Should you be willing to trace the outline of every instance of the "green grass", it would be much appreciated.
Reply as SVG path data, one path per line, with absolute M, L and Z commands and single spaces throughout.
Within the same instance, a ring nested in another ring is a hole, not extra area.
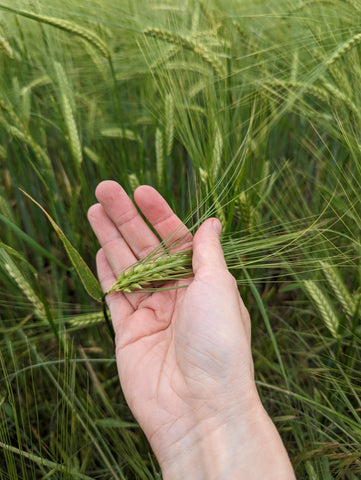
M 86 219 L 86 210 L 95 201 L 94 189 L 102 179 L 118 180 L 130 194 L 139 183 L 155 185 L 191 229 L 209 215 L 217 215 L 223 224 L 228 260 L 252 317 L 256 375 L 262 399 L 280 431 L 300 479 L 329 479 L 356 480 L 361 474 L 360 368 L 361 238 L 360 192 L 361 188 L 361 101 L 359 83 L 361 71 L 360 0 L 308 1 L 285 0 L 257 1 L 245 0 L 168 2 L 94 0 L 86 2 L 0 1 L 0 275 L 0 479 L 35 478 L 159 478 L 156 462 L 142 433 L 125 404 L 117 377 L 112 341 L 102 316 L 101 305 L 89 296 L 46 215 L 20 191 L 20 187 L 43 206 L 92 271 L 97 244 Z M 309 237 L 295 234 L 311 227 L 317 232 Z M 290 239 L 284 249 L 275 241 L 283 235 Z

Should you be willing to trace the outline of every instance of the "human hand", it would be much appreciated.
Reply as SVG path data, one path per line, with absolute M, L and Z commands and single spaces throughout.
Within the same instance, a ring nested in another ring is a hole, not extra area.
M 115 333 L 117 363 L 120 380 L 126 400 L 146 435 L 160 464 L 164 478 L 177 479 L 186 475 L 193 479 L 245 478 L 250 479 L 293 479 L 294 475 L 280 437 L 262 406 L 255 386 L 250 341 L 251 334 L 249 315 L 239 295 L 236 282 L 227 269 L 219 239 L 221 228 L 218 220 L 210 219 L 203 223 L 193 238 L 162 197 L 152 187 L 142 186 L 135 191 L 134 198 L 139 208 L 161 238 L 166 239 L 176 232 L 176 238 L 183 237 L 193 248 L 193 278 L 172 282 L 168 287 L 183 287 L 149 293 L 140 291 L 135 293 L 113 292 L 106 296 Z M 98 277 L 105 292 L 112 286 L 123 269 L 145 256 L 160 244 L 158 237 L 152 232 L 120 185 L 112 181 L 104 181 L 97 187 L 96 194 L 99 203 L 89 209 L 88 218 L 102 247 L 97 256 Z

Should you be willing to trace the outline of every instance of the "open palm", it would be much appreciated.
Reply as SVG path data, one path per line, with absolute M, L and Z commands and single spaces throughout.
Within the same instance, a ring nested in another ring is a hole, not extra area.
M 116 357 L 121 384 L 128 403 L 148 438 L 160 462 L 169 454 L 169 445 L 191 445 L 198 440 L 192 437 L 195 425 L 201 422 L 213 424 L 220 410 L 219 403 L 226 402 L 228 415 L 237 410 L 237 415 L 245 408 L 249 409 L 258 398 L 253 379 L 253 367 L 250 348 L 250 327 L 248 314 L 239 295 L 234 279 L 227 270 L 219 242 L 220 223 L 212 218 L 204 223 L 197 232 L 194 239 L 161 196 L 152 187 L 142 186 L 135 193 L 135 202 L 161 239 L 167 239 L 174 231 L 193 246 L 193 262 L 194 278 L 179 281 L 176 286 L 187 287 L 149 293 L 144 292 L 132 293 L 112 292 L 107 298 L 116 337 Z M 98 275 L 104 292 L 112 286 L 122 270 L 146 255 L 160 244 L 159 238 L 148 226 L 120 185 L 111 180 L 99 184 L 96 193 L 99 203 L 89 209 L 88 217 L 101 246 L 97 256 Z

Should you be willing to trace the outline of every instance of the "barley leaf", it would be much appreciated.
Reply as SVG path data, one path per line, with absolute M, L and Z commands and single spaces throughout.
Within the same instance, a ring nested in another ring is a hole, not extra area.
M 98 301 L 102 301 L 103 294 L 99 283 L 84 260 L 79 253 L 71 243 L 60 228 L 53 219 L 41 205 L 27 193 L 23 190 L 21 190 L 24 194 L 44 212 L 64 246 L 67 254 L 87 292 L 91 297 Z
M 59 266 L 63 268 L 68 268 L 64 264 L 57 259 L 54 255 L 49 252 L 44 248 L 37 242 L 32 238 L 24 232 L 11 221 L 7 218 L 4 215 L 0 214 L 0 221 L 5 223 L 18 237 L 30 245 L 33 249 L 37 250 L 40 254 L 48 258 L 53 262 Z M 16 253 L 11 253 L 14 255 Z

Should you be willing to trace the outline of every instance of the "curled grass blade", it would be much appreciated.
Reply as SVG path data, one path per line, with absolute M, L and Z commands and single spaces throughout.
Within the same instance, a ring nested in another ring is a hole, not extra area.
M 103 298 L 103 294 L 99 283 L 84 260 L 79 253 L 71 243 L 60 228 L 53 219 L 41 205 L 27 193 L 23 190 L 21 190 L 26 196 L 42 210 L 53 227 L 64 246 L 68 256 L 87 292 L 91 297 L 100 302 Z

